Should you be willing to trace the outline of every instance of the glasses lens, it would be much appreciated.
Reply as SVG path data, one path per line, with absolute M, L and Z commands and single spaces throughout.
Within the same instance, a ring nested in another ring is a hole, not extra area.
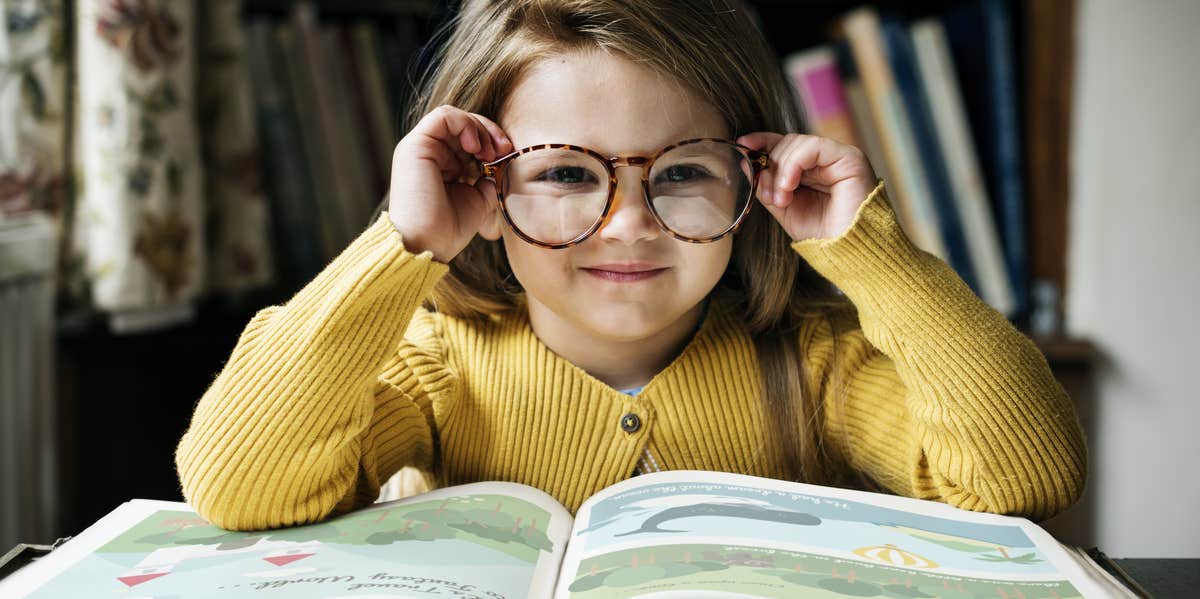
M 728 143 L 705 141 L 687 144 L 673 148 L 656 159 L 649 176 L 651 203 L 659 217 L 672 232 L 689 239 L 706 240 L 723 234 L 733 227 L 751 199 L 753 170 L 751 160 L 736 146 Z
M 608 172 L 603 163 L 587 153 L 562 149 L 542 149 L 519 155 L 510 162 L 506 170 L 503 189 L 506 210 L 514 226 L 527 236 L 546 244 L 560 244 L 574 240 L 589 230 L 601 219 L 608 195 L 610 182 Z

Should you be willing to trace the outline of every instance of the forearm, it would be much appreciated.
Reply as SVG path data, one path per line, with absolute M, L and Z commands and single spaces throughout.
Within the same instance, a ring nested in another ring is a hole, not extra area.
M 199 401 L 189 427 L 177 449 L 176 462 L 185 497 L 205 517 L 226 528 L 257 529 L 316 520 L 328 513 L 357 478 L 362 438 L 375 410 L 373 388 L 386 360 L 394 353 L 414 312 L 446 269 L 428 257 L 408 254 L 386 215 L 358 238 L 286 304 L 262 309 L 248 324 L 225 367 Z M 274 500 L 296 503 L 282 515 Z M 291 497 L 280 497 L 280 489 L 287 489 Z
M 856 433 L 875 465 L 893 488 L 907 480 L 906 494 L 943 499 L 965 508 L 1043 517 L 1066 508 L 1081 494 L 1086 471 L 1086 449 L 1073 406 L 1035 345 L 1001 315 L 981 301 L 943 261 L 914 247 L 901 231 L 883 194 L 865 202 L 853 225 L 841 239 L 801 241 L 794 246 L 819 272 L 840 287 L 858 309 L 863 336 L 890 360 L 890 365 L 877 360 L 860 363 L 863 369 L 850 384 L 858 386 L 841 415 L 842 424 L 857 428 Z M 889 396 L 889 375 L 904 388 Z M 891 445 L 890 455 L 877 449 Z

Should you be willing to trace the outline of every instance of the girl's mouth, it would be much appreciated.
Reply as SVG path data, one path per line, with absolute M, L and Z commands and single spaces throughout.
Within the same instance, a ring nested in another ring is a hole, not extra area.
M 582 268 L 585 272 L 594 277 L 602 280 L 614 282 L 635 282 L 649 279 L 658 276 L 667 270 L 667 268 L 650 268 L 643 270 L 609 270 L 605 268 Z

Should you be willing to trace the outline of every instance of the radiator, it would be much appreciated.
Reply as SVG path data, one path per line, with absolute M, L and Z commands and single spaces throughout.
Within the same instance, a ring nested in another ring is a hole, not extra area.
M 58 465 L 54 381 L 54 278 L 56 257 L 55 228 L 49 218 L 39 214 L 0 217 L 0 555 L 19 542 L 50 543 L 57 529 L 57 473 Z

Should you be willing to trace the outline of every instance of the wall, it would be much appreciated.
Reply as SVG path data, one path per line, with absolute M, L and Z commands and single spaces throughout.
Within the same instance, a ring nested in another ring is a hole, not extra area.
M 1078 0 L 1074 123 L 1072 127 L 1071 209 L 1066 326 L 1072 334 L 1092 339 L 1105 357 L 1098 371 L 1096 415 L 1089 494 L 1095 505 L 1096 544 L 1113 557 L 1200 557 L 1200 433 L 1200 399 L 1197 386 L 1196 346 L 1200 336 L 1197 302 L 1200 292 L 1200 68 L 1200 3 L 1189 0 L 1138 2 L 1110 0 Z

